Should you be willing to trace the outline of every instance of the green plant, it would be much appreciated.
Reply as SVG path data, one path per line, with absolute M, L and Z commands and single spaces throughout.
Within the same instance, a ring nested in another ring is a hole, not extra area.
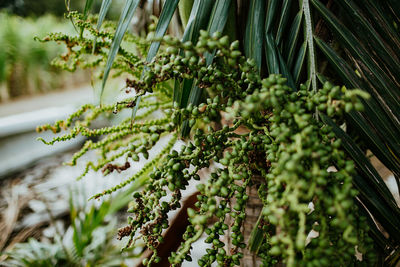
M 57 225 L 52 225 L 56 228 L 54 238 L 51 243 L 40 242 L 31 237 L 26 243 L 19 243 L 10 251 L 6 253 L 8 257 L 2 262 L 2 266 L 61 266 L 126 266 L 126 260 L 137 257 L 132 250 L 121 253 L 120 246 L 116 245 L 114 241 L 115 233 L 117 222 L 115 215 L 122 207 L 126 206 L 130 199 L 130 195 L 142 185 L 140 180 L 132 184 L 129 189 L 114 196 L 104 201 L 97 207 L 94 205 L 88 206 L 77 203 L 77 199 L 81 198 L 81 193 L 72 189 L 69 203 L 70 209 L 69 213 L 71 224 L 64 233 L 60 233 L 57 229 Z
M 251 251 L 261 257 L 266 266 L 282 261 L 290 266 L 304 265 L 313 266 L 347 265 L 355 261 L 355 244 L 364 257 L 358 265 L 395 265 L 400 256 L 398 232 L 400 210 L 382 178 L 365 155 L 369 148 L 393 174 L 398 182 L 399 166 L 397 144 L 398 128 L 398 60 L 395 52 L 398 42 L 399 7 L 395 1 L 389 1 L 378 7 L 375 1 L 363 0 L 328 2 L 326 7 L 318 1 L 277 1 L 188 1 L 167 0 L 158 22 L 146 59 L 135 58 L 120 47 L 122 41 L 131 38 L 125 33 L 139 1 L 127 1 L 115 32 L 97 32 L 78 18 L 79 27 L 85 28 L 96 38 L 107 35 L 106 43 L 94 43 L 106 62 L 101 93 L 112 68 L 131 74 L 135 78 L 127 80 L 127 88 L 134 88 L 136 95 L 125 102 L 100 107 L 86 106 L 70 118 L 75 118 L 90 110 L 86 118 L 73 124 L 71 119 L 41 128 L 58 131 L 63 127 L 73 127 L 70 134 L 54 139 L 51 143 L 72 138 L 79 133 L 89 136 L 108 135 L 97 144 L 90 141 L 74 156 L 73 162 L 89 149 L 101 149 L 103 157 L 98 164 L 89 163 L 87 168 L 117 170 L 125 167 L 110 163 L 120 156 L 137 161 L 140 154 L 146 157 L 161 135 L 173 134 L 172 142 L 140 172 L 120 185 L 94 197 L 113 192 L 156 167 L 149 176 L 149 182 L 142 193 L 135 193 L 132 211 L 135 215 L 121 232 L 121 236 L 132 235 L 140 229 L 147 246 L 153 251 L 153 256 L 145 261 L 146 265 L 158 261 L 156 248 L 166 223 L 166 212 L 179 207 L 180 193 L 191 179 L 198 179 L 196 172 L 216 161 L 220 164 L 199 188 L 200 194 L 196 212 L 188 210 L 191 224 L 184 237 L 186 241 L 170 258 L 172 264 L 179 265 L 188 255 L 191 243 L 205 231 L 213 246 L 198 264 L 208 266 L 216 260 L 220 266 L 238 264 L 242 255 L 239 249 L 248 246 Z M 264 207 L 249 243 L 244 243 L 241 228 L 246 212 L 247 190 L 259 175 L 266 179 L 259 186 L 259 195 Z M 87 128 L 91 120 L 101 112 L 110 112 L 132 107 L 132 116 L 118 126 L 95 130 Z M 177 5 L 186 28 L 181 41 L 164 35 Z M 143 121 L 152 111 L 136 117 L 137 111 L 155 107 L 159 103 L 156 108 L 167 114 L 162 119 Z M 179 151 L 168 152 L 176 135 L 187 139 L 187 145 Z M 220 236 L 228 232 L 234 234 L 232 251 L 226 251 Z M 93 50 L 92 42 L 81 37 L 75 40 L 87 44 L 87 49 L 71 55 L 80 57 Z M 326 83 L 327 79 L 361 89 L 353 91 Z M 306 245 L 305 236 L 313 228 L 319 235 Z M 156 55 L 162 41 L 167 48 L 164 54 Z M 219 219 L 209 227 L 207 222 L 214 214 Z M 224 219 L 229 216 L 235 221 L 231 229 Z M 314 203 L 315 210 L 309 214 L 308 202 Z M 163 202 L 163 195 L 172 195 L 170 202 Z M 337 172 L 327 173 L 329 166 L 336 166 Z M 340 22 L 330 9 L 342 17 Z M 228 45 L 237 38 L 243 41 Z M 374 219 L 384 228 L 377 228 Z M 108 9 L 103 7 L 100 18 Z M 118 154 L 110 153 L 123 147 Z M 324 27 L 324 21 L 332 30 Z
M 59 70 L 53 67 L 48 62 L 63 51 L 60 46 L 53 44 L 46 46 L 34 40 L 34 36 L 43 36 L 50 31 L 56 31 L 71 32 L 70 25 L 62 23 L 52 16 L 45 16 L 38 19 L 26 18 L 22 18 L 2 12 L 0 14 L 0 22 L 3 26 L 0 31 L 0 86 L 5 86 L 9 98 L 13 98 L 19 96 L 54 89 L 52 88 L 62 86 L 62 76 Z

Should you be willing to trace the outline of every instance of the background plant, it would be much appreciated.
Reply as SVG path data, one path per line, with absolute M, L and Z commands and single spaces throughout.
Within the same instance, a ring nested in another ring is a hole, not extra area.
M 65 231 L 59 229 L 57 223 L 53 220 L 51 223 L 54 228 L 55 233 L 50 242 L 40 242 L 31 237 L 27 243 L 18 243 L 11 251 L 4 253 L 8 256 L 2 262 L 2 266 L 108 266 L 126 266 L 130 259 L 137 257 L 132 249 L 121 252 L 121 245 L 116 244 L 115 239 L 115 233 L 118 223 L 117 214 L 130 200 L 130 195 L 142 185 L 139 180 L 130 186 L 128 190 L 119 193 L 97 205 L 93 204 L 87 205 L 86 201 L 79 201 L 86 195 L 78 190 L 70 190 L 69 209 L 69 217 L 71 224 Z
M 47 16 L 36 19 L 27 18 L 25 19 L 2 12 L 0 15 L 1 26 L 0 35 L 0 84 L 3 89 L 2 95 L 10 98 L 14 98 L 23 95 L 47 91 L 63 86 L 63 74 L 57 69 L 50 65 L 51 59 L 63 52 L 62 48 L 54 44 L 45 46 L 34 40 L 34 36 L 43 36 L 50 31 L 58 31 L 71 32 L 71 25 L 66 24 L 51 16 Z

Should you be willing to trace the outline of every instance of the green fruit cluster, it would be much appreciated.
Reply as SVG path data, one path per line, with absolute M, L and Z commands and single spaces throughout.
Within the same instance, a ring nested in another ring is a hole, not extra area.
M 99 141 L 89 140 L 73 158 L 70 164 L 76 164 L 77 159 L 91 149 L 100 150 L 101 157 L 97 163 L 89 162 L 84 174 L 91 169 L 98 170 L 123 157 L 127 163 L 149 158 L 148 151 L 156 145 L 162 136 L 173 135 L 167 146 L 138 173 L 121 184 L 95 196 L 96 198 L 113 192 L 144 176 L 148 178 L 143 190 L 134 194 L 129 210 L 128 226 L 120 230 L 120 237 L 129 236 L 128 246 L 133 246 L 138 239 L 142 239 L 148 249 L 153 251 L 152 257 L 142 262 L 147 266 L 160 261 L 157 251 L 168 225 L 168 213 L 181 207 L 182 192 L 194 181 L 200 180 L 195 208 L 187 210 L 190 225 L 186 230 L 180 248 L 169 256 L 171 266 L 180 266 L 184 260 L 191 261 L 190 251 L 194 242 L 204 235 L 210 246 L 197 264 L 201 266 L 238 266 L 243 255 L 243 250 L 249 245 L 244 242 L 243 225 L 246 219 L 246 207 L 249 197 L 247 188 L 255 183 L 254 176 L 263 178 L 258 193 L 264 206 L 257 226 L 261 231 L 261 241 L 255 251 L 266 267 L 282 262 L 289 266 L 347 266 L 355 264 L 370 266 L 374 263 L 373 246 L 364 217 L 359 216 L 355 199 L 357 191 L 351 183 L 356 168 L 341 148 L 341 141 L 337 139 L 330 128 L 319 120 L 320 114 L 325 114 L 340 124 L 344 113 L 362 109 L 360 98 L 369 97 L 359 90 L 350 90 L 326 83 L 316 92 L 309 91 L 305 85 L 298 89 L 287 87 L 286 79 L 279 75 L 271 75 L 264 80 L 259 76 L 254 63 L 241 55 L 238 42 L 230 43 L 227 37 L 202 31 L 198 43 L 184 42 L 168 36 L 157 40 L 163 43 L 164 52 L 149 63 L 122 51 L 115 68 L 132 75 L 127 81 L 127 87 L 135 89 L 137 95 L 127 101 L 104 107 L 85 106 L 65 121 L 58 122 L 53 126 L 48 125 L 39 129 L 59 131 L 63 128 L 70 128 L 70 132 L 47 143 L 71 139 L 79 134 L 90 137 L 101 136 Z M 208 96 L 198 105 L 172 103 L 171 83 L 192 78 L 197 86 L 205 90 Z M 134 108 L 138 94 L 143 96 L 140 108 L 144 113 L 133 121 L 129 117 L 118 125 L 92 130 L 89 123 L 101 114 Z M 181 128 L 186 122 L 192 130 L 192 135 L 179 150 L 171 150 Z M 362 250 L 363 261 L 358 263 L 355 257 L 356 246 Z M 197 172 L 204 169 L 210 170 L 211 174 L 201 180 Z M 306 240 L 311 230 L 318 232 L 318 237 Z M 62 37 L 66 40 L 87 43 L 84 37 L 74 39 Z M 213 62 L 207 62 L 207 53 L 216 53 Z M 163 115 L 157 119 L 151 118 L 154 111 L 161 111 Z M 227 249 L 224 236 L 230 236 L 231 250 Z M 98 51 L 110 43 L 98 41 Z M 134 69 L 145 70 L 143 76 L 137 73 Z M 97 36 L 103 36 L 99 32 L 88 31 Z M 111 37 L 103 33 L 104 41 Z M 59 36 L 53 36 L 53 40 L 61 40 Z M 81 26 L 91 28 L 90 23 Z

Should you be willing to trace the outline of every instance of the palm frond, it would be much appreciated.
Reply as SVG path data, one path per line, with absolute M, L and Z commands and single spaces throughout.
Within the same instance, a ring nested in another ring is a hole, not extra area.
M 373 220 L 377 221 L 389 235 L 388 239 L 376 233 L 373 234 L 378 245 L 383 246 L 383 257 L 396 254 L 395 249 L 399 243 L 399 226 L 400 210 L 382 178 L 366 157 L 364 152 L 368 149 L 392 172 L 399 186 L 400 168 L 400 152 L 399 148 L 400 124 L 400 85 L 398 77 L 400 77 L 399 52 L 400 37 L 397 29 L 399 5 L 396 1 L 390 1 L 379 3 L 369 0 L 336 1 L 334 8 L 329 9 L 317 0 L 311 0 L 313 6 L 331 31 L 330 45 L 321 37 L 315 37 L 315 42 L 326 58 L 337 79 L 350 88 L 359 88 L 369 93 L 372 97 L 364 102 L 365 112 L 359 112 L 352 111 L 347 116 L 347 122 L 351 129 L 349 134 L 344 133 L 340 128 L 330 123 L 336 133 L 344 142 L 344 146 L 352 159 L 356 162 L 359 176 L 355 177 L 354 182 L 360 193 L 359 198 L 363 204 L 360 208 L 365 209 L 374 217 L 370 222 L 371 228 L 375 227 Z M 387 258 L 386 264 L 393 267 L 396 262 L 396 256 Z M 356 142 L 350 136 L 353 131 L 360 140 Z M 338 15 L 333 11 L 339 10 Z
M 128 28 L 129 24 L 131 21 L 135 11 L 140 1 L 138 0 L 127 0 L 121 14 L 116 30 L 115 34 L 114 39 L 110 48 L 106 65 L 104 72 L 100 93 L 100 101 L 105 88 L 106 83 L 113 64 L 115 58 L 117 54 L 124 35 Z

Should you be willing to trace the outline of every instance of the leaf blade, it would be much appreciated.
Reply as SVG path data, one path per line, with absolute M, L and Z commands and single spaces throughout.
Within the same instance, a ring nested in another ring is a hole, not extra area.
M 295 56 L 295 50 L 300 34 L 300 29 L 302 22 L 303 11 L 299 11 L 296 15 L 290 28 L 288 37 L 284 45 L 284 55 L 287 60 L 287 64 L 289 69 L 292 69 L 293 65 L 293 61 Z
M 179 2 L 179 0 L 167 0 L 164 5 L 161 12 L 159 20 L 156 27 L 155 34 L 154 33 L 155 38 L 159 38 L 164 36 L 166 32 L 171 20 Z M 154 58 L 158 51 L 160 46 L 160 42 L 152 42 L 149 49 L 146 60 L 149 62 Z
M 367 73 L 366 78 L 369 82 L 373 84 L 375 89 L 379 90 L 380 102 L 396 127 L 400 128 L 400 122 L 398 118 L 400 118 L 400 91 L 394 83 L 387 75 L 379 65 L 375 63 L 373 58 L 363 45 L 345 25 L 340 21 L 318 0 L 311 0 L 313 4 L 325 20 L 325 21 L 331 29 L 341 41 L 341 43 L 353 54 L 351 55 L 361 61 L 366 67 L 362 69 Z
M 231 4 L 231 0 L 217 0 L 214 6 L 211 16 L 210 22 L 207 29 L 210 35 L 216 32 L 222 33 L 226 25 L 229 13 L 229 9 Z M 202 89 L 196 85 L 190 92 L 189 99 L 188 103 L 191 103 L 195 105 L 199 104 L 200 98 L 202 93 Z M 206 53 L 205 56 L 206 60 L 206 64 L 209 65 L 212 63 L 215 52 L 213 53 Z
M 252 0 L 250 4 L 246 26 L 245 36 L 244 43 L 244 51 L 247 58 L 250 58 L 255 60 L 259 73 L 261 72 L 262 60 L 262 50 L 264 39 L 264 22 L 266 14 L 265 9 L 265 0 Z
M 155 37 L 158 38 L 164 36 L 167 30 L 171 20 L 179 2 L 179 0 L 167 0 L 164 5 L 161 12 L 160 17 L 155 30 Z M 160 42 L 152 42 L 149 49 L 146 59 L 147 62 L 150 62 L 156 55 L 160 47 Z M 141 100 L 141 96 L 139 96 L 136 101 L 135 105 L 132 111 L 131 119 L 134 120 L 135 117 L 140 105 Z
M 298 56 L 292 71 L 295 84 L 296 84 L 296 88 L 299 85 L 300 81 L 300 76 L 301 72 L 305 59 L 307 51 L 307 42 L 305 41 L 300 48 L 298 54 Z
M 208 24 L 208 17 L 212 7 L 213 1 L 209 0 L 195 0 L 193 5 L 189 19 L 183 35 L 182 42 L 191 41 L 192 43 L 196 43 L 198 39 L 200 30 L 206 28 Z M 178 86 L 177 83 L 179 81 L 175 81 L 174 96 L 180 96 L 180 99 L 174 99 L 174 101 L 177 101 L 180 107 L 185 107 L 188 102 L 189 96 L 193 86 L 193 81 L 189 82 L 185 79 L 181 86 Z
M 115 34 L 114 39 L 110 48 L 103 77 L 100 93 L 100 104 L 104 90 L 112 65 L 117 54 L 124 35 L 127 29 L 137 7 L 140 1 L 141 0 L 127 0 L 123 9 Z
M 333 122 L 330 118 L 323 114 L 321 114 L 321 117 L 324 122 L 325 123 L 332 127 L 334 133 L 342 140 L 343 146 L 355 162 L 361 171 L 364 176 L 368 177 L 369 180 L 383 197 L 389 206 L 393 208 L 396 212 L 400 212 L 395 200 L 386 185 L 382 178 L 361 150 L 349 136 Z
M 292 2 L 292 0 L 284 0 L 282 6 L 282 10 L 279 23 L 278 26 L 278 28 L 276 36 L 276 41 L 278 47 L 281 44 L 283 33 L 286 27 L 287 23 L 289 19 L 290 14 L 290 10 Z
M 109 8 L 111 4 L 112 0 L 103 0 L 101 6 L 99 13 L 99 16 L 98 21 L 96 27 L 97 30 L 99 31 L 107 13 L 108 13 Z M 97 38 L 96 36 L 93 42 L 93 49 L 92 53 L 94 53 L 96 46 Z

